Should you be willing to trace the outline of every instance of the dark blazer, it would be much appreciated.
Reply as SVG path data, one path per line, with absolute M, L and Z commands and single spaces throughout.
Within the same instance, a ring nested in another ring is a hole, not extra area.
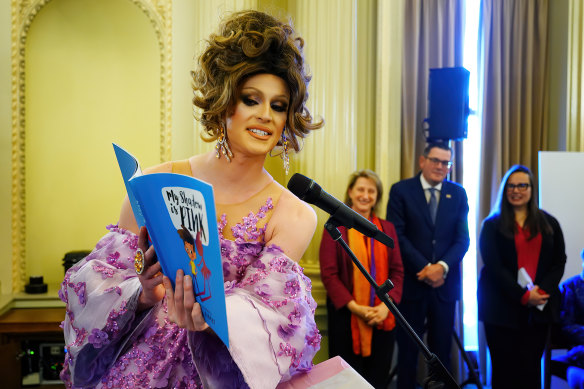
M 326 230 L 324 230 L 321 242 L 319 254 L 321 273 L 321 278 L 327 292 L 327 296 L 337 310 L 343 307 L 353 299 L 353 263 L 351 259 L 339 243 L 334 241 Z M 389 264 L 388 269 L 390 278 L 394 285 L 393 289 L 389 291 L 388 296 L 397 304 L 400 302 L 402 294 L 403 272 L 403 267 L 400 253 L 400 249 L 394 227 L 390 222 L 380 219 L 383 232 L 393 239 L 395 245 L 393 249 L 388 249 L 388 258 Z M 343 240 L 348 243 L 347 230 L 345 227 L 339 227 Z
M 542 242 L 536 276 L 533 282 L 551 296 L 543 311 L 522 305 L 520 301 L 526 290 L 517 283 L 518 268 L 517 255 L 514 238 L 503 236 L 498 227 L 499 216 L 491 216 L 483 222 L 479 240 L 480 250 L 484 266 L 481 271 L 478 286 L 478 308 L 479 320 L 491 324 L 513 328 L 517 328 L 523 323 L 530 319 L 540 322 L 555 322 L 559 321 L 560 295 L 558 285 L 563 275 L 566 258 L 563 234 L 558 221 L 552 216 L 544 212 L 544 216 L 552 228 L 553 234 L 542 233 Z
M 404 282 L 403 299 L 413 300 L 423 298 L 432 287 L 417 280 L 416 274 L 430 263 L 435 263 L 442 260 L 449 266 L 449 272 L 444 284 L 436 289 L 439 297 L 444 301 L 454 301 L 461 298 L 461 281 L 460 262 L 468 249 L 470 241 L 468 229 L 468 202 L 466 193 L 463 187 L 446 179 L 442 184 L 436 218 L 436 225 L 432 223 L 425 194 L 418 173 L 415 177 L 395 183 L 391 188 L 387 211 L 387 217 L 395 226 L 400 244 L 402 259 L 404 266 Z

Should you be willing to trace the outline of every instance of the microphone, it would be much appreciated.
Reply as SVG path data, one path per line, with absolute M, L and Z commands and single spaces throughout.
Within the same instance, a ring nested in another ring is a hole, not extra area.
M 345 204 L 329 194 L 311 179 L 296 172 L 288 182 L 287 187 L 292 193 L 302 200 L 308 203 L 313 204 L 331 215 L 341 225 L 347 228 L 353 228 L 360 232 L 364 235 L 376 239 L 390 248 L 394 247 L 393 239 L 377 228 L 377 226 L 356 212 Z

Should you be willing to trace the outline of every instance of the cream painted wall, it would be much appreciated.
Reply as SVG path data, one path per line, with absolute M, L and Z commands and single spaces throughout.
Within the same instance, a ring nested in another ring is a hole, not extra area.
M 11 260 L 12 256 L 11 239 L 11 124 L 11 54 L 10 50 L 11 22 L 10 1 L 0 1 L 0 268 L 4 270 L 0 272 L 0 292 L 5 295 L 11 292 Z
M 26 239 L 27 275 L 43 275 L 48 284 L 60 284 L 64 274 L 61 261 L 65 253 L 73 250 L 92 249 L 99 238 L 106 233 L 105 225 L 116 222 L 125 192 L 110 142 L 116 142 L 128 148 L 146 167 L 160 162 L 160 66 L 158 42 L 150 21 L 142 11 L 129 1 L 109 0 L 53 0 L 41 10 L 31 25 L 26 46 Z
M 198 141 L 198 135 L 194 127 L 192 99 L 193 95 L 191 84 L 190 71 L 193 67 L 195 49 L 198 43 L 196 16 L 198 11 L 197 2 L 190 0 L 174 0 L 172 17 L 173 31 L 172 54 L 172 159 L 184 159 L 193 155 L 193 142 Z

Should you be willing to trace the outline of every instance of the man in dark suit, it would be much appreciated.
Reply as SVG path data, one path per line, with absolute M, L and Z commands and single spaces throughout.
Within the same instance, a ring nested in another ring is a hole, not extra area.
M 400 181 L 392 186 L 387 209 L 387 217 L 395 226 L 401 251 L 404 269 L 403 298 L 398 308 L 421 339 L 426 330 L 429 349 L 440 359 L 446 368 L 450 369 L 450 354 L 456 302 L 461 297 L 461 280 L 460 263 L 469 246 L 468 217 L 468 202 L 465 190 L 459 185 L 445 179 L 451 167 L 452 150 L 444 143 L 429 143 L 419 161 L 421 172 L 413 178 Z M 398 389 L 415 389 L 418 347 L 400 327 L 397 332 L 398 352 Z

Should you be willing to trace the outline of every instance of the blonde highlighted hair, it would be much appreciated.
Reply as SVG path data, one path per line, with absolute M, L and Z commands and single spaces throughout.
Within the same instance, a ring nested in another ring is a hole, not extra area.
M 194 94 L 193 104 L 203 111 L 198 119 L 204 127 L 203 139 L 207 141 L 216 140 L 226 117 L 235 106 L 240 87 L 246 79 L 254 75 L 266 73 L 275 75 L 283 79 L 288 87 L 290 95 L 285 132 L 290 147 L 296 151 L 300 149 L 299 138 L 304 138 L 310 131 L 323 126 L 324 121 L 315 122 L 305 104 L 308 97 L 307 88 L 311 77 L 306 70 L 302 51 L 305 41 L 296 35 L 291 23 L 285 23 L 263 12 L 248 10 L 234 13 L 222 22 L 217 33 L 211 34 L 207 42 L 207 47 L 198 59 L 198 69 L 192 72 Z

